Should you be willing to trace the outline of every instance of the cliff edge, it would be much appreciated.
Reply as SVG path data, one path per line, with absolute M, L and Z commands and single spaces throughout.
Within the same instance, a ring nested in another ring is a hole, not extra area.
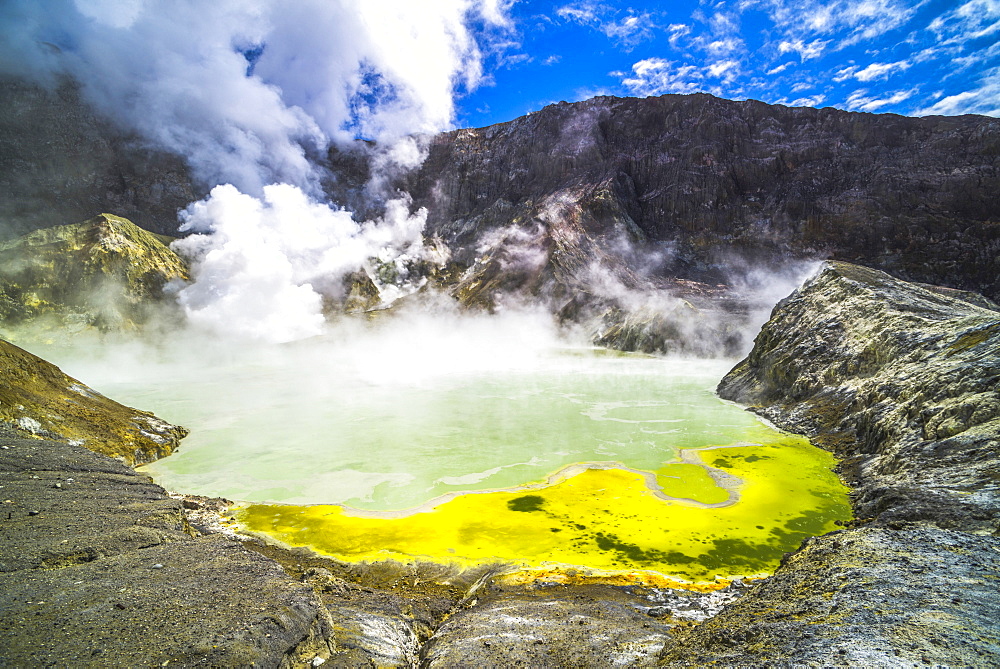
M 857 522 L 852 528 L 809 540 L 768 579 L 712 620 L 683 634 L 661 657 L 662 663 L 891 665 L 928 664 L 984 666 L 1000 663 L 1000 636 L 995 625 L 1000 605 L 995 585 L 1000 574 L 1000 312 L 995 304 L 975 294 L 908 283 L 864 267 L 832 261 L 796 292 L 778 304 L 750 354 L 721 381 L 719 395 L 741 403 L 785 429 L 805 434 L 841 458 L 841 474 L 852 487 Z

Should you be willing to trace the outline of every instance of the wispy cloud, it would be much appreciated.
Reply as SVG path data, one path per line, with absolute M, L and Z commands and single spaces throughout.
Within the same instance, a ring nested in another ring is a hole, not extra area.
M 817 39 L 807 43 L 800 39 L 793 40 L 795 41 L 784 40 L 779 43 L 778 48 L 779 53 L 783 54 L 791 52 L 797 53 L 803 61 L 818 58 L 822 55 L 826 47 L 830 40 L 823 40 Z
M 868 82 L 880 79 L 886 79 L 895 72 L 908 70 L 912 65 L 907 61 L 900 61 L 892 63 L 873 63 L 852 75 L 858 80 L 864 82 Z
M 783 41 L 790 44 L 811 42 L 822 36 L 835 38 L 837 49 L 865 40 L 869 40 L 905 25 L 914 17 L 918 4 L 903 0 L 764 0 L 760 5 L 768 14 Z
M 818 94 L 808 97 L 799 98 L 790 102 L 789 105 L 796 107 L 818 107 L 823 103 L 826 98 L 823 94 Z
M 913 114 L 918 116 L 935 115 L 981 114 L 1000 118 L 1000 66 L 991 70 L 981 79 L 978 87 L 974 89 L 947 96 L 931 104 L 915 110 Z
M 848 109 L 872 112 L 876 111 L 890 105 L 896 105 L 910 98 L 917 93 L 917 88 L 912 89 L 897 91 L 886 97 L 880 98 L 868 95 L 868 89 L 863 89 L 853 92 L 848 98 L 845 105 Z
M 950 11 L 936 17 L 927 28 L 936 34 L 938 41 L 947 44 L 964 43 L 1000 34 L 1000 0 L 971 0 Z
M 669 35 L 668 42 L 672 48 L 678 48 L 680 40 L 690 35 L 692 31 L 692 26 L 685 24 L 670 24 L 667 28 Z
M 678 65 L 671 61 L 660 58 L 650 58 L 636 62 L 632 67 L 631 76 L 624 73 L 613 73 L 622 76 L 622 85 L 633 94 L 641 96 L 651 96 L 669 93 L 683 93 L 706 92 L 721 94 L 720 84 L 730 84 L 741 74 L 740 63 L 734 60 L 715 61 L 702 66 L 687 64 Z
M 652 14 L 648 12 L 637 12 L 631 9 L 623 11 L 610 6 L 594 2 L 579 2 L 556 8 L 556 15 L 560 18 L 593 28 L 603 33 L 617 44 L 629 50 L 639 43 L 652 38 L 657 25 Z

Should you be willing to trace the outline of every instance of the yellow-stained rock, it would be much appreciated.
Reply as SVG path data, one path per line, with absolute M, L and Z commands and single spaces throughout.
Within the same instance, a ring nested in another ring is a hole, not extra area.
M 0 339 L 0 421 L 36 437 L 66 441 L 121 460 L 131 465 L 147 463 L 170 454 L 187 433 L 186 429 L 166 423 L 150 413 L 125 406 L 107 398 L 84 384 L 64 374 L 57 366 Z
M 0 245 L 0 322 L 8 329 L 44 323 L 73 330 L 93 328 L 103 331 L 132 329 L 147 321 L 164 296 L 164 288 L 169 282 L 187 280 L 188 272 L 185 262 L 167 246 L 169 239 L 143 230 L 126 219 L 109 214 L 102 214 L 85 222 L 41 229 Z

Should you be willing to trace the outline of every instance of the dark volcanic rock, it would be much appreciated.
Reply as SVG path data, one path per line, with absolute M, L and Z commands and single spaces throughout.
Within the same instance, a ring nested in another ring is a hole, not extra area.
M 328 635 L 331 621 L 311 587 L 294 582 L 274 562 L 245 549 L 239 542 L 219 536 L 193 538 L 188 533 L 181 502 L 170 498 L 145 477 L 101 455 L 64 443 L 0 439 L 0 475 L 5 499 L 0 511 L 0 608 L 5 613 L 0 632 L 0 664 L 7 666 L 159 666 L 167 664 L 223 666 L 305 666 L 316 654 L 329 657 Z
M 804 433 L 842 458 L 841 472 L 853 488 L 852 497 L 858 519 L 854 527 L 811 540 L 784 561 L 774 575 L 704 625 L 685 631 L 661 658 L 664 664 L 796 665 L 807 664 L 866 666 L 917 664 L 992 666 L 1000 663 L 1000 633 L 995 622 L 1000 611 L 1000 523 L 1000 310 L 981 296 L 900 281 L 876 270 L 831 262 L 818 275 L 777 306 L 750 353 L 720 384 L 719 395 L 747 404 L 783 428 Z
M 145 229 L 171 235 L 177 231 L 177 212 L 207 193 L 206 189 L 195 185 L 182 157 L 150 148 L 139 138 L 117 128 L 82 102 L 75 86 L 69 82 L 49 91 L 18 79 L 2 77 L 0 86 L 0 173 L 0 240 L 57 224 L 88 219 L 102 212 L 112 212 L 130 219 Z
M 897 280 L 882 272 L 843 263 L 828 263 L 820 274 L 779 304 L 757 338 L 753 351 L 724 378 L 719 387 L 720 396 L 745 404 L 784 428 L 805 434 L 841 458 L 843 474 L 854 488 L 855 514 L 887 525 L 926 520 L 943 527 L 1000 533 L 1000 308 L 982 298 Z
M 661 659 L 664 664 L 684 666 L 722 665 L 727 666 L 908 666 L 916 665 L 995 666 L 1000 659 L 1000 635 L 995 624 L 1000 601 L 995 584 L 1000 576 L 1000 539 L 926 527 L 896 531 L 884 528 L 868 527 L 829 534 L 809 541 L 786 560 L 777 573 L 711 620 L 678 635 L 676 645 L 669 646 Z
M 569 218 L 607 250 L 625 241 L 662 253 L 661 274 L 713 282 L 730 274 L 725 265 L 734 257 L 779 262 L 788 257 L 832 257 L 882 268 L 909 279 L 976 290 L 996 299 L 1000 294 L 1000 198 L 1000 120 L 975 116 L 911 118 L 769 105 L 755 101 L 729 101 L 698 94 L 641 99 L 598 98 L 574 104 L 560 103 L 516 120 L 484 128 L 458 130 L 431 138 L 428 160 L 404 185 L 419 205 L 429 208 L 428 229 L 456 250 L 458 260 L 469 265 L 483 232 L 514 225 L 528 231 L 559 218 Z

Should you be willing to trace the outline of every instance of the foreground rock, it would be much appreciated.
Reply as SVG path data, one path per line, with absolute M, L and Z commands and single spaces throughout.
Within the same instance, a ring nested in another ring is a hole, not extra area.
M 902 282 L 876 270 L 830 262 L 819 275 L 779 305 L 757 339 L 753 352 L 720 383 L 720 395 L 744 403 L 786 429 L 804 433 L 843 458 L 842 473 L 851 486 L 859 526 L 812 540 L 785 561 L 776 574 L 706 624 L 686 632 L 662 656 L 663 663 L 784 664 L 808 663 L 862 665 L 937 664 L 984 666 L 1000 664 L 1000 594 L 995 586 L 1000 579 L 1000 448 L 1000 315 L 995 305 L 978 296 Z
M 327 657 L 329 618 L 311 587 L 291 581 L 277 564 L 244 548 L 239 542 L 220 536 L 191 537 L 180 501 L 170 499 L 162 489 L 124 465 L 79 447 L 57 442 L 0 438 L 0 483 L 4 497 L 0 519 L 0 608 L 4 613 L 4 625 L 0 627 L 0 664 L 7 666 L 153 666 L 202 663 L 214 666 L 275 666 L 306 662 L 320 653 Z
M 0 340 L 0 423 L 17 430 L 23 435 L 62 440 L 120 459 L 129 464 L 147 463 L 170 454 L 188 432 L 185 428 L 169 424 L 150 413 L 125 406 L 111 400 L 77 380 L 64 374 L 58 367 L 4 340 Z

